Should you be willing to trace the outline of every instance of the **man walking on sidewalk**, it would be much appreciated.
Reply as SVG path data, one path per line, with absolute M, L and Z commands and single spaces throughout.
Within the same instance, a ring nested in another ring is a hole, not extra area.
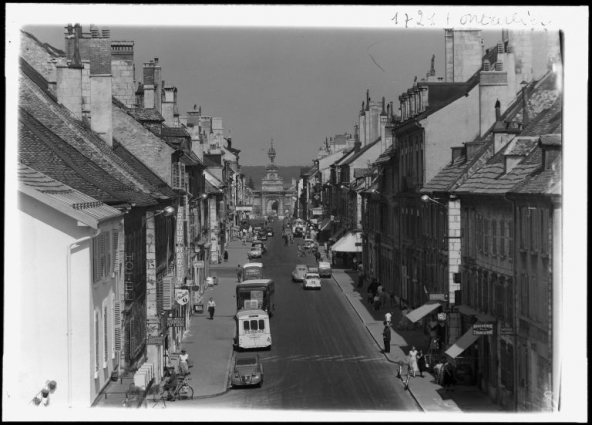
M 241 280 L 242 282 L 243 270 L 240 264 L 237 267 L 236 271 L 237 275 L 237 280 L 240 284 Z
M 384 345 L 384 352 L 386 353 L 390 353 L 391 335 L 391 331 L 390 327 L 386 321 L 384 321 L 383 339 Z
M 209 301 L 208 302 L 208 311 L 210 316 L 210 320 L 213 320 L 213 318 L 215 311 L 216 304 L 212 297 L 211 297 Z

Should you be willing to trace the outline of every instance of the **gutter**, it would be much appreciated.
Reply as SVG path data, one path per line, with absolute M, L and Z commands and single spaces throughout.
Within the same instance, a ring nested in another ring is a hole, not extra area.
M 67 247 L 67 349 L 68 357 L 67 355 L 68 365 L 68 407 L 72 409 L 72 329 L 71 306 L 72 301 L 71 288 L 72 281 L 71 276 L 71 262 L 72 248 L 76 245 L 90 240 L 96 237 L 101 233 L 101 229 L 97 229 L 95 234 L 81 238 L 71 243 Z

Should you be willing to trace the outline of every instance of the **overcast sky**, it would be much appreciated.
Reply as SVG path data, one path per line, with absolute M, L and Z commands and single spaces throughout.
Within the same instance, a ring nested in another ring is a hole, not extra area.
M 373 101 L 384 97 L 398 108 L 398 96 L 412 86 L 414 77 L 423 78 L 430 68 L 431 56 L 435 55 L 435 65 L 438 76 L 444 74 L 444 30 L 440 28 L 429 29 L 381 28 L 275 28 L 180 26 L 119 26 L 97 19 L 90 20 L 91 14 L 82 20 L 75 20 L 66 14 L 59 25 L 22 27 L 39 39 L 64 50 L 64 25 L 79 22 L 87 32 L 90 24 L 109 26 L 112 40 L 133 40 L 137 82 L 142 80 L 142 64 L 157 57 L 162 68 L 162 78 L 178 88 L 179 113 L 183 115 L 195 105 L 201 106 L 203 114 L 222 117 L 226 137 L 232 136 L 233 146 L 242 151 L 240 162 L 244 165 L 265 165 L 268 159 L 264 155 L 273 137 L 277 153 L 276 163 L 280 165 L 310 165 L 326 137 L 353 132 L 367 88 Z M 501 37 L 501 30 L 483 32 L 486 47 L 494 46 Z M 173 16 L 175 7 L 169 9 Z

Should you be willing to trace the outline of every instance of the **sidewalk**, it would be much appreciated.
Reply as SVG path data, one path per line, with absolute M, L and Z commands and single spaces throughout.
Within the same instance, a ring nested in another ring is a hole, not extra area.
M 190 370 L 190 384 L 194 391 L 194 398 L 208 398 L 223 394 L 228 391 L 228 381 L 233 351 L 233 340 L 235 333 L 235 326 L 234 316 L 236 312 L 235 298 L 236 276 L 235 270 L 238 264 L 243 264 L 248 261 L 247 254 L 251 244 L 243 246 L 241 241 L 232 241 L 226 246 L 229 256 L 228 263 L 210 264 L 210 275 L 218 277 L 218 284 L 204 293 L 204 300 L 207 302 L 211 296 L 216 303 L 215 315 L 213 320 L 209 320 L 207 309 L 202 313 L 193 313 L 189 329 L 185 332 L 181 345 L 187 352 L 194 365 Z M 130 372 L 121 379 L 109 382 L 94 402 L 93 407 L 123 407 L 124 401 L 133 381 L 134 370 Z M 129 407 L 151 407 L 154 403 L 149 394 L 146 399 L 135 402 Z
M 428 372 L 424 372 L 424 379 L 418 376 L 409 378 L 409 392 L 424 412 L 454 412 L 458 413 L 469 412 L 504 412 L 501 408 L 493 403 L 489 398 L 473 386 L 453 385 L 453 391 L 444 391 L 440 385 L 436 384 L 434 376 Z M 333 277 L 373 338 L 381 349 L 383 348 L 382 332 L 384 328 L 384 313 L 389 312 L 393 313 L 391 324 L 398 323 L 402 314 L 397 305 L 389 306 L 377 311 L 367 302 L 365 294 L 367 286 L 360 288 L 353 282 L 358 273 L 333 268 Z M 393 328 L 390 353 L 384 353 L 387 360 L 393 363 L 408 363 L 408 353 L 412 346 L 424 350 L 430 339 L 419 330 L 399 331 Z M 406 369 L 404 365 L 402 374 L 406 375 Z M 400 386 L 404 386 L 402 380 Z

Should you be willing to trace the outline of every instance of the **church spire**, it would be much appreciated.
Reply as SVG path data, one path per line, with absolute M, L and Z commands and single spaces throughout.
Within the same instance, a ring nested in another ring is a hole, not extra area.
M 268 155 L 270 159 L 272 165 L 274 163 L 274 159 L 276 155 L 276 152 L 273 146 L 273 137 L 271 140 L 271 146 L 269 150 L 268 151 Z

